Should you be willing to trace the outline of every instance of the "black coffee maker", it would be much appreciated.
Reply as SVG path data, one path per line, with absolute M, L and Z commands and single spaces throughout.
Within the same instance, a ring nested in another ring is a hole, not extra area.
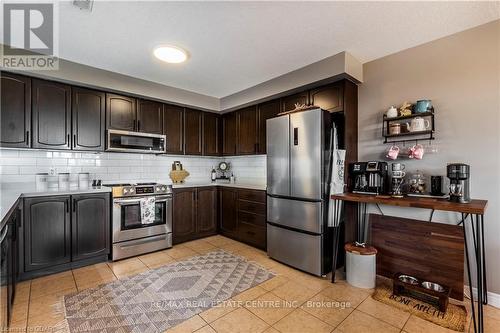
M 349 164 L 349 187 L 353 193 L 374 194 L 376 195 L 381 194 L 387 194 L 389 185 L 388 180 L 388 166 L 387 162 L 373 161 L 367 162 L 357 162 Z
M 470 166 L 466 164 L 460 163 L 447 164 L 447 176 L 450 180 L 449 191 L 449 200 L 453 202 L 463 203 L 467 203 L 471 201 L 470 194 Z

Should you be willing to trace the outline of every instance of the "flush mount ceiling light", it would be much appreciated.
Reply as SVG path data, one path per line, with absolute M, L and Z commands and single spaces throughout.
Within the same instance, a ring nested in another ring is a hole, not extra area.
M 187 52 L 182 49 L 178 47 L 172 46 L 160 46 L 154 49 L 154 53 L 155 57 L 165 62 L 170 63 L 181 63 L 187 60 L 188 54 L 187 56 Z

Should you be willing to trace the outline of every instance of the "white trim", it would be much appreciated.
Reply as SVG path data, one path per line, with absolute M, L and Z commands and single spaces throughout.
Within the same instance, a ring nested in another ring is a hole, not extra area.
M 500 308 L 500 294 L 497 294 L 492 292 L 488 292 L 487 294 L 488 300 L 488 305 L 490 305 L 497 308 Z M 468 285 L 464 285 L 465 296 L 468 298 L 469 296 L 469 287 Z M 473 287 L 472 291 L 474 295 L 474 299 L 477 303 L 477 288 Z

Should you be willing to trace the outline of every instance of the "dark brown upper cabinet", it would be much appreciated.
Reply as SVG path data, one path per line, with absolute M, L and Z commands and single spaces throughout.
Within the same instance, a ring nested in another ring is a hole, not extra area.
M 236 155 L 237 149 L 237 123 L 236 112 L 232 112 L 222 115 L 222 128 L 223 150 L 223 155 L 229 156 Z
M 304 91 L 299 93 L 284 97 L 281 100 L 282 107 L 281 110 L 283 112 L 293 111 L 296 107 L 296 104 L 303 105 L 309 105 L 309 95 L 308 91 Z
M 163 134 L 163 104 L 158 102 L 146 100 L 138 100 L 137 111 L 137 131 L 141 132 L 157 134 Z
M 258 150 L 258 146 L 257 141 L 258 137 L 257 110 L 256 106 L 251 106 L 237 111 L 237 134 L 238 132 L 237 141 L 237 155 L 243 155 L 256 154 Z
M 71 149 L 71 88 L 67 85 L 43 80 L 33 79 L 32 100 L 32 116 L 33 138 L 32 147 L 37 148 L 64 149 Z
M 258 105 L 258 147 L 257 154 L 266 154 L 266 123 L 267 119 L 273 118 L 277 116 L 280 111 L 280 101 L 281 100 L 277 99 L 264 103 Z
M 221 152 L 220 145 L 221 147 L 220 132 L 220 117 L 216 114 L 208 112 L 203 112 L 203 155 L 208 156 L 219 156 Z
M 310 91 L 310 95 L 311 105 L 317 106 L 322 109 L 327 110 L 331 112 L 336 112 L 343 111 L 343 82 L 336 83 L 317 88 Z
M 130 131 L 136 131 L 137 127 L 136 100 L 133 98 L 119 95 L 111 94 L 106 94 L 107 129 L 112 129 Z
M 105 149 L 105 93 L 84 88 L 72 87 L 72 134 L 73 132 L 72 149 L 77 150 L 102 151 Z
M 164 111 L 163 122 L 163 130 L 166 137 L 166 152 L 172 154 L 184 154 L 184 108 L 182 107 L 171 105 L 165 105 Z
M 31 110 L 31 79 L 26 77 L 2 72 L 1 77 L 0 89 L 1 113 L 0 121 L 1 125 L 0 140 L 1 147 L 8 147 L 25 148 L 30 147 Z
M 185 110 L 184 128 L 185 136 L 184 135 L 185 148 L 184 150 L 186 155 L 202 155 L 202 112 L 197 110 L 189 109 Z

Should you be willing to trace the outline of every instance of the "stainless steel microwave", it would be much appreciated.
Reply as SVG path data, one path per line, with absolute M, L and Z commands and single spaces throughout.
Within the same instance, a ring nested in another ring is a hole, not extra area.
M 111 129 L 107 131 L 107 147 L 106 151 L 133 152 L 142 153 L 156 153 L 154 154 L 166 153 L 166 135 L 156 134 L 115 130 Z

